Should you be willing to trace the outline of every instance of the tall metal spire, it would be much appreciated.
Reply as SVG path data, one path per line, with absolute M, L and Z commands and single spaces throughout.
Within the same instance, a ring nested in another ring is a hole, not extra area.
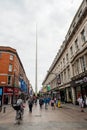
M 35 69 L 36 69 L 35 72 L 35 93 L 37 97 L 37 23 L 36 25 L 36 58 Z

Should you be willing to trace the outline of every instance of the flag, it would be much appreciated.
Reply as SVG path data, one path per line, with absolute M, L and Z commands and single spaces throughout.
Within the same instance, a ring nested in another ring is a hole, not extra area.
M 49 85 L 47 85 L 47 91 L 50 91 L 51 90 L 51 86 Z
M 20 81 L 20 87 L 21 91 L 26 92 L 27 92 L 27 86 L 24 80 L 22 78 Z

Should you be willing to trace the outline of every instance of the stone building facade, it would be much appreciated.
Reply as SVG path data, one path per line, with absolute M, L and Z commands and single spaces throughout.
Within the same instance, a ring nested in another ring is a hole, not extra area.
M 42 84 L 44 89 L 49 83 L 51 87 L 50 91 L 51 93 L 55 91 L 56 91 L 58 97 L 58 95 L 60 95 L 62 101 L 71 102 L 74 104 L 76 104 L 77 99 L 81 94 L 84 98 L 85 94 L 87 97 L 87 0 L 83 0 L 83 1 L 78 10 L 71 24 L 64 41 L 61 46 L 59 51 L 56 56 L 51 66 L 50 67 L 48 72 Z

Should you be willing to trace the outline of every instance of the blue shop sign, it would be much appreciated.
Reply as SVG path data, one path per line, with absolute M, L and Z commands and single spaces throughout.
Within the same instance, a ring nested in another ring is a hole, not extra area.
M 0 88 L 0 96 L 2 96 L 3 92 L 2 88 Z

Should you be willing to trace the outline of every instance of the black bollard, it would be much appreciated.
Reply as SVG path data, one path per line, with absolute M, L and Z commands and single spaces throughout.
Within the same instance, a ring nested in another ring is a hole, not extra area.
M 6 111 L 6 107 L 3 107 L 3 113 L 7 112 Z

